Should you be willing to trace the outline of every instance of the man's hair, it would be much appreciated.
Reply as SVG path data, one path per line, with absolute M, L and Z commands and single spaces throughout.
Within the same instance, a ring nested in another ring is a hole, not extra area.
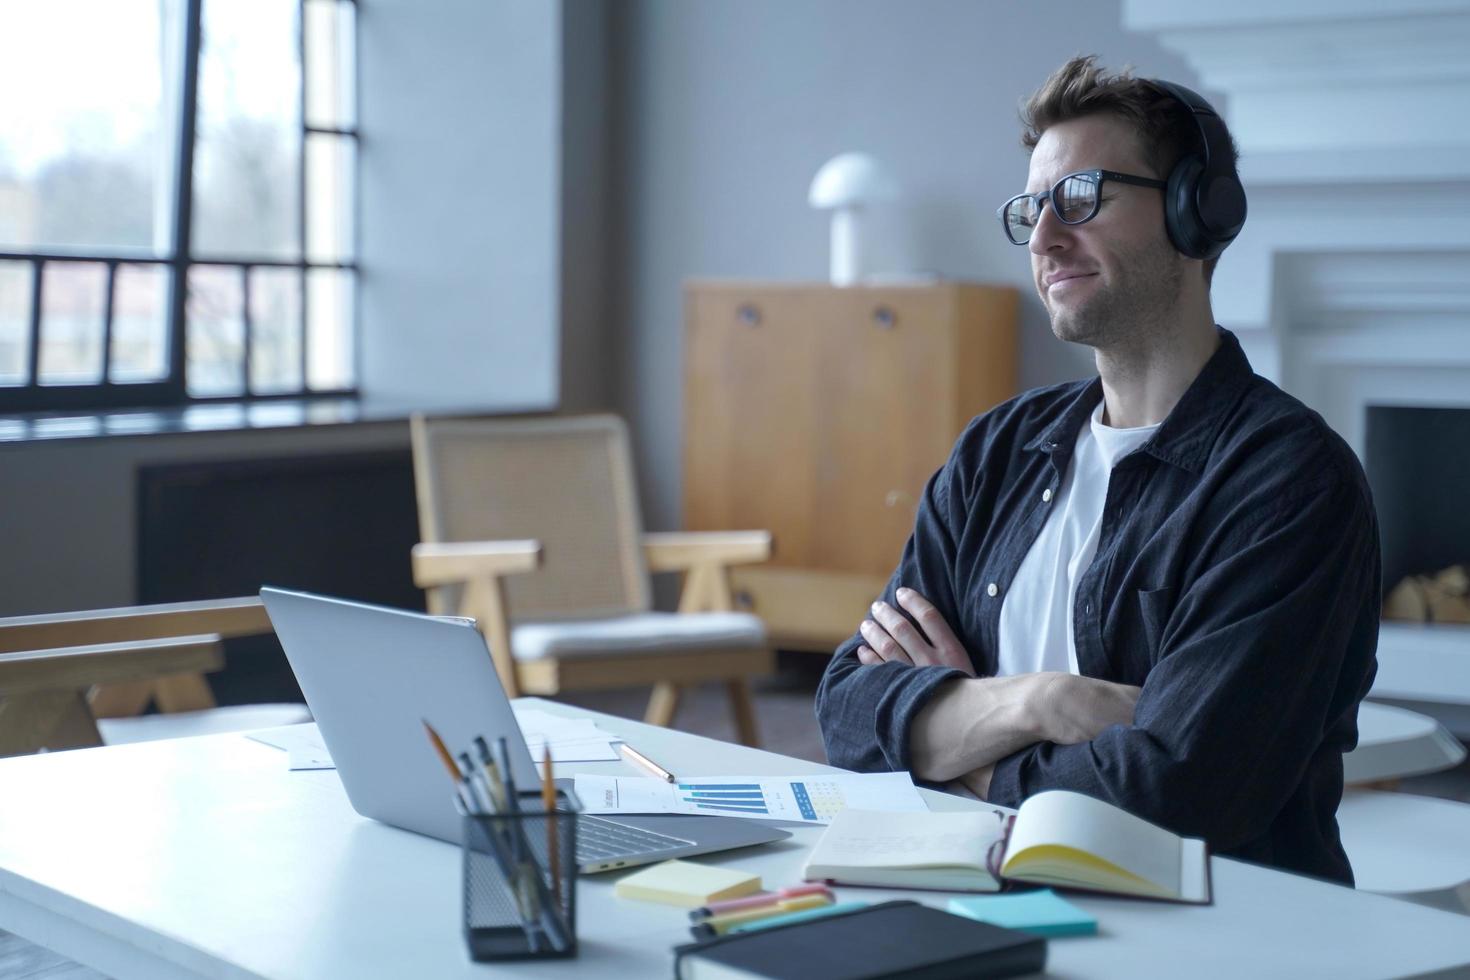
M 1095 55 L 1076 56 L 1059 68 L 1021 106 L 1022 142 L 1028 151 L 1034 150 L 1043 133 L 1053 125 L 1096 114 L 1110 114 L 1131 126 L 1137 136 L 1142 155 L 1158 179 L 1166 180 L 1177 162 L 1188 153 L 1201 151 L 1199 130 L 1191 111 L 1172 96 L 1146 80 L 1135 77 L 1129 69 L 1110 75 L 1097 65 Z M 1238 152 L 1232 137 L 1225 148 L 1229 159 L 1211 162 L 1237 166 Z M 1204 277 L 1208 286 L 1218 259 L 1204 261 Z

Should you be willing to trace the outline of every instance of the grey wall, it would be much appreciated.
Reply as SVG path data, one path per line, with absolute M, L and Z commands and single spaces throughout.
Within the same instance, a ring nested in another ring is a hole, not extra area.
M 542 0 L 436 0 L 376 0 L 359 5 L 360 118 L 362 391 L 403 400 L 550 408 L 557 400 L 559 382 L 561 3 Z
M 1091 358 L 1054 340 L 1030 287 L 1027 254 L 1003 241 L 993 215 L 996 206 L 1025 183 L 1026 160 L 1017 140 L 1016 104 L 1065 59 L 1080 52 L 1097 52 L 1110 67 L 1132 62 L 1140 71 L 1198 83 L 1183 63 L 1150 40 L 1123 32 L 1117 1 L 1026 4 L 995 0 L 627 0 L 614 5 L 610 34 L 614 76 L 613 217 L 609 296 L 622 330 L 620 406 L 634 424 L 648 527 L 679 525 L 681 421 L 681 281 L 693 276 L 823 280 L 827 271 L 827 222 L 804 203 L 809 182 L 820 165 L 838 152 L 861 148 L 883 160 L 912 193 L 918 265 L 950 277 L 1014 283 L 1024 289 L 1022 379 L 1027 387 L 1089 373 Z

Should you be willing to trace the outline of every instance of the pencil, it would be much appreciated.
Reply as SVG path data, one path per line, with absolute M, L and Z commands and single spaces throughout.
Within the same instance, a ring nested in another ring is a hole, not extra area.
M 462 775 L 459 770 L 445 744 L 437 732 L 425 719 L 421 720 L 435 750 L 453 780 L 457 784 L 461 781 Z
M 670 783 L 676 782 L 676 777 L 671 773 L 646 756 L 641 753 L 625 742 L 618 746 L 626 758 L 630 761 L 663 780 Z
M 445 766 L 455 784 L 455 792 L 466 813 L 473 814 L 479 810 L 479 804 L 464 781 L 447 748 L 438 733 L 426 720 L 421 718 L 422 723 L 437 754 Z
M 556 791 L 552 773 L 552 759 L 548 742 L 543 751 L 543 764 L 544 768 L 542 787 L 543 806 L 546 816 L 547 847 L 554 899 L 559 911 L 562 903 L 562 894 L 560 876 L 560 860 L 556 810 Z

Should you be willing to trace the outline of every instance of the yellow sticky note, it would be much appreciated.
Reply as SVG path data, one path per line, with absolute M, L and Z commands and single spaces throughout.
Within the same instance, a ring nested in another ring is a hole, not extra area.
M 711 902 L 744 897 L 761 891 L 761 877 L 737 870 L 678 860 L 670 860 L 650 867 L 626 877 L 615 885 L 616 897 L 659 902 L 686 908 L 698 908 Z

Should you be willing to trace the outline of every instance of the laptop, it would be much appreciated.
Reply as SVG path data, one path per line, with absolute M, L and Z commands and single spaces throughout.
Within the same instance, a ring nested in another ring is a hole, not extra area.
M 268 587 L 260 595 L 353 807 L 359 814 L 401 828 L 460 845 L 463 820 L 454 808 L 452 786 L 422 727 L 428 719 L 454 752 L 469 748 L 475 735 L 507 738 L 513 780 L 520 787 L 539 787 L 541 779 L 496 672 L 484 639 L 471 620 L 432 616 Z M 577 861 L 582 872 L 595 872 L 776 841 L 790 837 L 789 832 L 755 821 L 719 816 L 583 814 L 578 817 Z M 557 780 L 570 793 L 570 780 Z

